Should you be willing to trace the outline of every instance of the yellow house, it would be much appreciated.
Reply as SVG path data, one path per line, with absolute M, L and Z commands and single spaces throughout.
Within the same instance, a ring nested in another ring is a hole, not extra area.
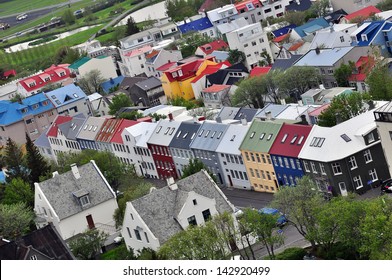
M 239 149 L 240 149 L 249 178 L 250 184 L 255 191 L 273 193 L 278 190 L 278 184 L 269 152 L 272 145 L 283 124 L 279 122 L 266 121 L 262 121 L 258 119 L 255 119 L 249 129 Z
M 218 64 L 213 57 L 205 57 L 207 58 L 197 59 L 193 60 L 180 65 L 177 65 L 163 72 L 161 79 L 163 89 L 165 94 L 168 99 L 172 99 L 180 97 L 184 98 L 186 100 L 190 100 L 195 98 L 191 83 L 192 80 L 203 72 L 204 69 L 209 65 L 214 65 Z

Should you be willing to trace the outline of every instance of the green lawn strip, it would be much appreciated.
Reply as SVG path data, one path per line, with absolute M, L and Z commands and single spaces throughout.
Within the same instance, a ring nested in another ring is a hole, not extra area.
M 23 0 L 14 0 L 10 1 L 7 1 L 0 4 L 0 17 L 5 17 L 9 15 L 20 13 L 40 8 L 44 8 L 49 6 L 66 2 L 68 2 L 68 0 L 27 0 L 29 1 Z

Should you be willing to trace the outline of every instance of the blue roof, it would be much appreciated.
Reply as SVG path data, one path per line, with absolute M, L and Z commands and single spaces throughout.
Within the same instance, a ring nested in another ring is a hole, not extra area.
M 371 22 L 365 29 L 360 32 L 356 34 L 357 41 L 358 43 L 354 45 L 361 46 L 367 46 L 371 44 L 375 36 L 379 33 L 380 29 L 383 29 L 384 23 L 384 21 L 373 21 L 375 22 Z M 362 34 L 364 34 L 367 36 L 367 40 L 362 40 Z
M 0 183 L 5 183 L 6 182 L 5 177 L 5 175 L 3 171 L 0 171 Z
M 389 31 L 392 27 L 392 23 L 388 21 L 387 21 L 383 27 L 382 30 L 385 31 Z
M 38 94 L 33 95 L 22 100 L 22 103 L 6 101 L 2 100 L 0 102 L 0 125 L 8 125 L 22 120 L 25 116 L 32 115 L 37 115 L 52 109 L 55 108 L 51 102 L 47 102 L 47 104 L 44 104 L 44 101 L 49 101 L 42 92 Z
M 304 11 L 308 10 L 311 6 L 312 4 L 311 0 L 301 0 L 299 4 L 295 1 L 291 1 L 293 2 L 287 6 L 286 7 L 286 11 Z
M 117 77 L 112 79 L 112 78 L 102 83 L 101 86 L 102 90 L 106 93 L 109 93 L 110 89 L 118 85 L 124 80 L 124 76 L 119 76 Z
M 297 32 L 300 37 L 303 37 L 307 35 L 305 32 L 305 31 L 312 32 L 319 29 L 322 28 L 328 27 L 329 25 L 329 23 L 323 18 L 319 18 L 312 20 L 298 27 L 297 27 L 293 29 Z M 316 26 L 318 29 L 315 29 Z
M 34 145 L 38 147 L 49 148 L 50 150 L 50 143 L 47 134 L 46 134 L 49 128 L 46 128 L 41 134 L 34 142 Z
M 213 27 L 212 23 L 210 21 L 207 17 L 204 17 L 197 20 L 192 21 L 188 23 L 184 23 L 184 24 L 178 26 L 179 29 L 182 34 L 193 31 L 200 31 Z
M 69 104 L 82 99 L 86 99 L 86 94 L 82 91 L 80 87 L 79 87 L 74 84 L 70 84 L 61 88 L 45 93 L 45 94 L 50 100 L 56 108 Z
M 278 37 L 286 34 L 290 32 L 290 30 L 291 30 L 297 27 L 298 26 L 294 24 L 290 24 L 290 25 L 283 27 L 274 31 L 272 31 L 273 35 L 276 37 Z

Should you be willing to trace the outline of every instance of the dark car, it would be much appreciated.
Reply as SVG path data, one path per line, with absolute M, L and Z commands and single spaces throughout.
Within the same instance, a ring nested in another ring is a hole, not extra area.
M 381 192 L 384 193 L 392 193 L 392 178 L 390 179 L 384 180 L 381 184 Z

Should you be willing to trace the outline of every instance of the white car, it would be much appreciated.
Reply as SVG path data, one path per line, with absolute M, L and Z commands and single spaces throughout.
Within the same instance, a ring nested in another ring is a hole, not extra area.
M 29 16 L 26 14 L 22 14 L 20 15 L 19 15 L 15 18 L 19 21 L 27 18 Z

